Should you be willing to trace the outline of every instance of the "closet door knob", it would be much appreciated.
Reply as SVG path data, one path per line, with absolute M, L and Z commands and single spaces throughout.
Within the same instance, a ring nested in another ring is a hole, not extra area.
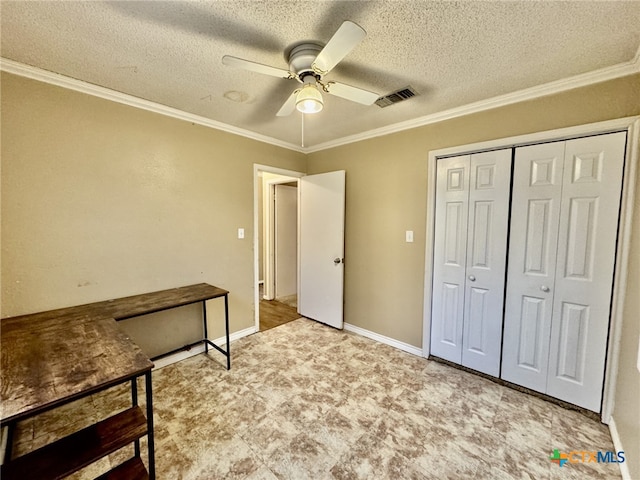
M 540 287 L 541 291 L 545 292 L 545 293 L 550 291 L 550 288 L 547 286 L 544 285 Z
M 469 275 L 468 279 L 473 282 L 474 281 L 476 280 L 476 277 L 473 275 Z

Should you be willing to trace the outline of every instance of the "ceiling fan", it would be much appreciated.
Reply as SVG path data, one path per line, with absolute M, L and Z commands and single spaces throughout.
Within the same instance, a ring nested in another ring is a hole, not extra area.
M 223 64 L 286 79 L 294 79 L 301 83 L 301 87 L 296 89 L 285 102 L 276 115 L 281 116 L 288 116 L 296 109 L 303 113 L 316 113 L 322 110 L 323 106 L 322 92 L 337 96 L 345 99 L 365 105 L 371 105 L 378 99 L 379 95 L 373 92 L 334 81 L 324 81 L 323 76 L 327 74 L 352 50 L 361 42 L 366 35 L 365 30 L 353 22 L 345 20 L 326 45 L 315 42 L 306 41 L 295 44 L 285 52 L 285 56 L 288 60 L 289 70 L 269 66 L 227 55 L 222 58 Z

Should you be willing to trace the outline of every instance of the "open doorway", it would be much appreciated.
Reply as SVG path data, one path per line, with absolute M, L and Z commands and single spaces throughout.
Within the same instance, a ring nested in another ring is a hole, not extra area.
M 304 174 L 265 166 L 256 165 L 254 169 L 254 227 L 255 291 L 255 319 L 257 332 L 266 330 L 299 318 L 297 311 L 298 239 L 298 178 Z

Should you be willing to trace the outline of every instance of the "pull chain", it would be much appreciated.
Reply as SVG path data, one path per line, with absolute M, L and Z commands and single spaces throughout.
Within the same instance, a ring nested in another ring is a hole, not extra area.
M 303 113 L 301 113 L 301 147 L 304 148 L 304 122 L 305 114 Z

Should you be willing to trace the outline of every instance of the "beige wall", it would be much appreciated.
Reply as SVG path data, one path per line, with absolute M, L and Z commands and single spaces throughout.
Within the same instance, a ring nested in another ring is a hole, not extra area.
M 306 170 L 306 160 L 303 154 L 12 75 L 2 73 L 2 316 L 10 316 L 201 282 L 214 284 L 230 291 L 231 331 L 236 331 L 253 326 L 253 163 L 301 171 Z M 177 346 L 200 334 L 197 308 L 189 307 L 158 315 L 152 326 L 146 319 L 123 322 L 146 352 L 152 355 L 172 345 Z M 214 325 L 222 312 L 222 301 L 210 301 Z M 246 229 L 245 240 L 236 239 L 239 226 Z M 213 329 L 213 337 L 222 336 L 222 328 Z
M 345 321 L 365 329 L 420 347 L 422 342 L 427 170 L 428 151 L 640 114 L 640 74 L 535 100 L 525 102 L 315 153 L 308 155 L 308 174 L 343 169 L 347 172 L 347 196 L 345 271 Z M 614 412 L 633 478 L 640 478 L 640 458 L 634 452 L 639 452 L 640 422 L 640 374 L 635 366 L 639 337 L 640 233 L 639 220 L 640 179 L 635 183 L 637 191 L 631 267 L 627 291 L 616 405 Z M 415 244 L 404 243 L 404 230 L 415 230 Z
M 638 362 L 640 334 L 640 186 L 640 168 L 638 168 L 637 175 L 631 250 L 627 282 L 628 286 L 625 299 L 623 324 L 613 418 L 622 441 L 626 452 L 627 464 L 632 479 L 640 479 L 640 373 L 637 366 Z

